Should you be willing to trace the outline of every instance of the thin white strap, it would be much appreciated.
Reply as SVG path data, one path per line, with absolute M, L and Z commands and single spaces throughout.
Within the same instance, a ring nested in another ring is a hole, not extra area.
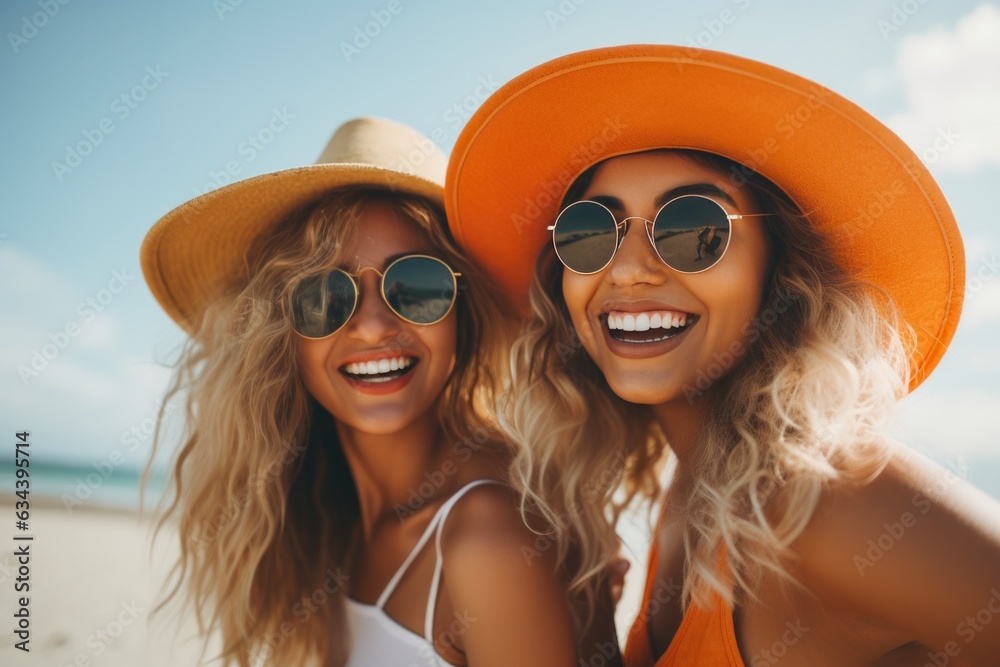
M 442 505 L 431 519 L 417 543 L 397 570 L 375 603 L 377 608 L 383 608 L 406 572 L 430 538 L 435 528 L 454 500 L 467 489 L 479 483 L 497 480 L 476 480 L 462 488 Z
M 382 609 L 385 605 L 406 571 L 415 559 L 432 534 L 440 518 L 444 505 L 442 505 L 432 518 L 419 540 L 390 580 L 376 602 L 376 607 Z
M 424 637 L 434 647 L 433 632 L 433 625 L 434 615 L 443 565 L 441 543 L 443 528 L 447 515 L 456 502 L 470 489 L 482 484 L 493 483 L 504 484 L 504 482 L 492 479 L 482 479 L 471 482 L 463 487 L 449 498 L 440 510 L 440 519 L 437 523 L 437 527 L 435 543 L 436 547 L 436 559 L 434 572 L 428 597 L 425 619 Z

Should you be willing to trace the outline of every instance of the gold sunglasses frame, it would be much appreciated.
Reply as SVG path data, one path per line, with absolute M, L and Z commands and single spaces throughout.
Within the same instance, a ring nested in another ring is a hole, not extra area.
M 546 228 L 552 232 L 552 244 L 557 257 L 565 268 L 579 275 L 593 275 L 604 271 L 613 261 L 623 241 L 628 221 L 634 219 L 642 220 L 646 231 L 646 235 L 657 257 L 670 269 L 688 275 L 695 275 L 711 269 L 722 261 L 732 241 L 731 235 L 734 226 L 730 225 L 730 236 L 722 253 L 715 262 L 703 269 L 695 271 L 686 271 L 670 265 L 660 254 L 656 247 L 653 235 L 653 228 L 655 221 L 666 207 L 682 199 L 694 197 L 706 200 L 717 206 L 725 215 L 729 221 L 752 217 L 765 217 L 773 215 L 768 213 L 750 214 L 730 214 L 722 204 L 708 196 L 696 194 L 688 194 L 675 197 L 662 205 L 654 216 L 652 221 L 639 216 L 630 216 L 618 221 L 611 210 L 605 205 L 593 200 L 579 200 L 563 208 L 559 213 L 554 224 Z M 577 271 L 568 265 L 559 253 L 559 249 L 556 243 L 555 230 L 560 217 L 572 207 L 584 203 L 597 205 L 604 209 L 615 223 L 616 234 L 615 249 L 606 263 L 600 268 L 594 271 L 588 272 Z
M 462 276 L 461 272 L 456 272 L 442 259 L 429 255 L 416 253 L 405 255 L 394 260 L 382 272 L 373 267 L 363 267 L 354 272 L 350 272 L 337 268 L 333 269 L 322 276 L 323 281 L 327 279 L 330 274 L 338 272 L 348 276 L 354 286 L 354 297 L 351 311 L 342 324 L 335 330 L 323 336 L 313 337 L 303 334 L 297 330 L 292 319 L 292 328 L 296 335 L 307 340 L 323 340 L 337 333 L 344 328 L 356 312 L 361 293 L 360 278 L 367 271 L 373 271 L 380 277 L 378 290 L 387 308 L 395 315 L 405 322 L 417 326 L 431 326 L 439 323 L 445 319 L 455 307 L 458 295 L 458 278 Z M 426 323 L 414 322 L 404 317 L 391 306 L 385 293 L 385 277 L 396 263 L 412 258 L 424 258 L 438 262 L 446 268 L 452 276 L 453 284 L 453 294 L 450 305 L 445 313 L 435 321 Z

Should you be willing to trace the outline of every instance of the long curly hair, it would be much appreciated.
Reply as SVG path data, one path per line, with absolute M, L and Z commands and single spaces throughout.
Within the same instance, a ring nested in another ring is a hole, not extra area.
M 691 469 L 691 488 L 670 495 L 684 518 L 685 572 L 682 603 L 710 603 L 713 591 L 732 605 L 736 594 L 753 596 L 762 575 L 769 571 L 794 584 L 787 567 L 788 547 L 808 523 L 824 485 L 837 478 L 861 481 L 875 475 L 887 461 L 883 428 L 896 400 L 905 394 L 915 336 L 901 322 L 889 298 L 878 289 L 853 278 L 837 261 L 832 247 L 781 189 L 760 175 L 720 155 L 687 149 L 671 151 L 725 174 L 743 173 L 757 211 L 772 214 L 765 225 L 773 260 L 760 311 L 748 328 L 749 346 L 739 363 L 707 369 L 705 381 L 683 389 L 687 401 L 707 400 L 707 417 Z M 647 406 L 629 403 L 616 396 L 577 338 L 561 290 L 563 267 L 549 244 L 538 257 L 530 293 L 532 319 L 513 346 L 510 365 L 514 388 L 500 406 L 501 424 L 515 449 L 510 477 L 521 493 L 523 508 L 538 512 L 553 529 L 547 538 L 559 546 L 560 562 L 567 558 L 567 545 L 579 545 L 580 557 L 572 559 L 571 589 L 593 599 L 601 585 L 603 572 L 619 548 L 615 527 L 624 508 L 661 499 L 664 467 L 671 459 L 668 441 Z M 584 172 L 568 189 L 563 206 L 580 199 L 600 163 Z M 721 572 L 719 554 L 724 550 L 728 572 Z
M 219 635 L 221 664 L 245 667 L 267 655 L 269 664 L 343 664 L 349 650 L 343 616 L 347 564 L 358 538 L 359 503 L 354 482 L 339 441 L 333 417 L 309 395 L 299 371 L 297 339 L 285 314 L 297 284 L 344 264 L 367 207 L 377 203 L 387 205 L 424 231 L 437 255 L 462 274 L 456 306 L 458 335 L 455 366 L 437 403 L 439 420 L 446 438 L 497 430 L 489 411 L 501 382 L 497 372 L 510 342 L 501 304 L 476 267 L 466 261 L 447 231 L 443 213 L 435 203 L 415 195 L 371 188 L 351 187 L 333 190 L 313 205 L 297 212 L 254 241 L 247 255 L 246 280 L 207 307 L 195 333 L 183 344 L 164 403 L 181 394 L 185 402 L 182 444 L 174 462 L 168 494 L 161 500 L 157 534 L 171 518 L 176 518 L 181 553 L 172 571 L 170 593 L 156 606 L 158 611 L 175 598 L 192 609 L 203 637 Z M 156 429 L 153 456 L 163 434 Z

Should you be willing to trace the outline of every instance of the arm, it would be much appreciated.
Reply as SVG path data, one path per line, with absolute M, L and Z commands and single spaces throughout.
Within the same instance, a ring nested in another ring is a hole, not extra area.
M 536 550 L 536 536 L 523 523 L 509 488 L 487 485 L 472 490 L 454 506 L 443 533 L 444 579 L 453 609 L 472 620 L 460 639 L 470 667 L 505 667 L 512 665 L 527 667 L 574 667 L 577 663 L 570 611 L 562 583 L 554 572 L 554 549 Z
M 801 580 L 821 598 L 838 602 L 872 619 L 894 633 L 900 643 L 918 641 L 950 663 L 984 667 L 995 664 L 1000 653 L 1000 504 L 953 473 L 914 453 L 896 449 L 891 463 L 873 482 L 861 488 L 828 490 L 795 548 L 800 556 Z

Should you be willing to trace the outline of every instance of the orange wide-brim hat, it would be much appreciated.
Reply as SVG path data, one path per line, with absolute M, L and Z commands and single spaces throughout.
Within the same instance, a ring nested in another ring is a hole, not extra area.
M 934 370 L 954 335 L 964 298 L 965 253 L 955 218 L 941 190 L 917 155 L 894 133 L 857 105 L 817 83 L 764 63 L 716 51 L 668 45 L 628 45 L 584 51 L 557 58 L 525 72 L 499 89 L 477 110 L 459 136 L 449 162 L 444 196 L 448 219 L 455 238 L 525 312 L 535 259 L 552 234 L 545 228 L 553 222 L 569 185 L 587 168 L 609 157 L 657 148 L 687 148 L 716 153 L 755 170 L 782 188 L 834 247 L 837 261 L 855 276 L 885 290 L 919 339 L 911 368 L 911 391 Z

